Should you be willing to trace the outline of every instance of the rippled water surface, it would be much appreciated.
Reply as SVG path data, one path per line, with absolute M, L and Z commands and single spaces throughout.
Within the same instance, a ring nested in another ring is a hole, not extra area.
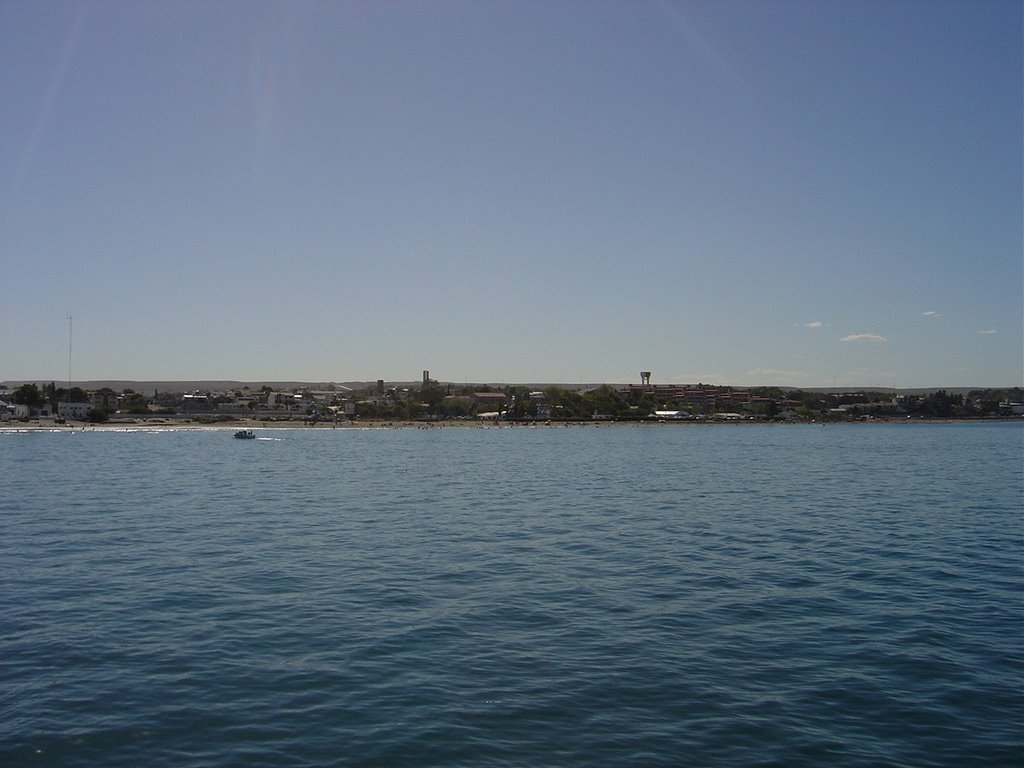
M 1008 766 L 1024 764 L 1024 639 L 1023 430 L 1019 425 L 987 425 L 388 430 L 266 430 L 257 441 L 237 441 L 227 431 L 0 433 L 0 765 L 103 766 L 652 766 Z

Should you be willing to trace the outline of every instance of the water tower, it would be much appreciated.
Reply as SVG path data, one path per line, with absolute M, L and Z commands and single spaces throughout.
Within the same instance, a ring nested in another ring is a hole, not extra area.
M 642 389 L 646 389 L 650 387 L 650 383 L 651 371 L 640 371 Z

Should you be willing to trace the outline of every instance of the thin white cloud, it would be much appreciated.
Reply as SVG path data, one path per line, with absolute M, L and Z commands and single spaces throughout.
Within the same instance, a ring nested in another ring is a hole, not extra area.
M 827 327 L 826 323 L 819 321 L 812 321 L 812 322 L 803 323 L 803 327 L 811 329 L 818 329 L 822 328 Z
M 997 333 L 997 329 L 989 329 L 985 330 L 980 330 L 975 333 L 983 335 L 993 335 Z
M 931 317 L 942 317 L 943 313 L 934 310 L 930 310 L 922 313 L 924 316 Z
M 852 334 L 842 338 L 841 341 L 846 342 L 886 342 L 887 338 L 879 335 L 866 333 L 861 333 L 859 334 Z

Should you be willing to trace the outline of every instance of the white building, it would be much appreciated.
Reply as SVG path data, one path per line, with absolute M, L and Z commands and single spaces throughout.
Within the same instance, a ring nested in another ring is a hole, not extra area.
M 668 420 L 677 420 L 688 419 L 690 416 L 689 412 L 682 410 L 656 410 L 652 415 L 657 418 Z
M 89 410 L 93 408 L 92 403 L 84 403 L 60 402 L 58 405 L 58 417 L 63 419 L 70 420 L 82 421 L 86 420 Z

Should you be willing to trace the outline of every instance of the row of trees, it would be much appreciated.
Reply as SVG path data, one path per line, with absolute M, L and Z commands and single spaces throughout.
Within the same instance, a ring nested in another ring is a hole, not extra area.
M 581 391 L 554 386 L 547 386 L 539 397 L 525 386 L 509 386 L 500 390 L 506 397 L 505 418 L 518 419 L 549 418 L 559 420 L 579 420 L 603 417 L 621 420 L 648 418 L 656 410 L 680 410 L 696 415 L 709 415 L 725 407 L 765 418 L 777 417 L 785 408 L 804 418 L 843 418 L 832 411 L 839 406 L 847 406 L 856 415 L 858 405 L 893 402 L 892 392 L 824 393 L 766 387 L 749 390 L 754 399 L 748 403 L 734 403 L 730 400 L 733 390 L 728 387 L 707 388 L 712 397 L 701 403 L 654 398 L 651 393 L 634 390 L 624 393 L 608 384 L 591 390 Z M 487 386 L 456 388 L 428 380 L 419 388 L 393 392 L 384 401 L 357 398 L 356 413 L 357 418 L 407 420 L 423 418 L 454 418 L 475 416 L 482 407 L 492 411 L 495 405 L 477 406 L 473 393 L 495 391 Z M 966 396 L 941 390 L 923 395 L 900 398 L 900 409 L 909 416 L 950 418 L 1002 415 L 1002 403 L 1024 401 L 1024 388 L 973 390 Z M 78 387 L 60 388 L 52 383 L 48 385 L 24 384 L 13 390 L 12 401 L 35 409 L 50 405 L 55 411 L 59 402 L 91 402 L 91 395 Z M 175 395 L 163 392 L 158 402 L 130 389 L 118 393 L 105 389 L 99 391 L 107 402 L 117 402 L 117 410 L 130 413 L 149 413 L 157 403 L 168 411 L 175 409 Z M 106 415 L 106 409 L 98 408 L 91 416 L 98 421 Z
M 543 398 L 532 397 L 530 388 L 522 386 L 510 386 L 500 390 L 506 397 L 507 407 L 503 409 L 506 418 L 517 419 L 549 418 L 572 419 L 588 419 L 598 415 L 636 418 L 636 413 L 653 406 L 649 398 L 634 402 L 626 399 L 610 386 L 604 385 L 594 390 L 583 392 L 552 386 L 543 389 Z M 412 389 L 385 402 L 359 402 L 356 407 L 356 416 L 362 418 L 414 419 L 426 417 L 455 418 L 476 416 L 484 406 L 489 411 L 495 409 L 494 405 L 478 406 L 472 397 L 475 393 L 496 391 L 487 386 L 472 388 L 445 388 L 434 382 L 428 382 L 418 389 Z
M 714 398 L 703 404 L 654 397 L 651 393 L 635 391 L 624 393 L 609 385 L 602 385 L 592 390 L 582 391 L 552 385 L 543 389 L 539 398 L 525 386 L 509 386 L 501 390 L 506 396 L 505 418 L 517 420 L 522 419 L 587 420 L 596 417 L 623 420 L 648 419 L 656 410 L 685 411 L 695 415 L 710 415 L 721 409 Z M 411 419 L 428 417 L 443 418 L 469 417 L 477 414 L 482 407 L 493 411 L 494 405 L 476 406 L 472 396 L 475 392 L 492 391 L 491 387 L 461 388 L 445 388 L 434 382 L 429 382 L 419 389 L 412 389 L 385 402 L 359 401 L 355 415 L 360 418 Z M 783 400 L 789 403 L 797 401 L 800 414 L 810 418 L 836 404 L 828 399 L 812 393 L 784 392 L 777 388 L 763 388 L 750 393 L 758 397 L 758 402 L 745 408 L 750 414 L 771 418 L 781 413 Z M 727 386 L 714 389 L 726 402 L 733 390 Z M 741 405 L 729 405 L 738 409 Z
M 12 401 L 17 404 L 27 405 L 33 408 L 39 408 L 49 404 L 55 406 L 60 402 L 85 402 L 89 401 L 89 395 L 82 389 L 78 387 L 64 388 L 57 388 L 53 383 L 41 386 L 33 384 L 24 384 L 15 389 L 12 394 Z
M 60 388 L 53 383 L 41 385 L 31 383 L 21 385 L 12 392 L 12 401 L 16 404 L 26 405 L 33 409 L 43 408 L 47 406 L 56 411 L 60 402 L 93 402 L 93 396 L 80 387 Z M 109 402 L 118 402 L 116 410 L 137 414 L 150 413 L 150 400 L 145 396 L 130 389 L 125 389 L 119 394 L 108 388 L 97 390 Z M 105 421 L 110 411 L 116 409 L 99 407 L 89 410 L 89 420 L 94 421 Z
M 20 385 L 12 392 L 13 403 L 27 405 L 33 408 L 38 408 L 47 405 L 55 406 L 61 402 L 90 402 L 93 396 L 80 387 L 60 388 L 53 383 L 41 386 L 33 383 Z M 125 389 L 119 394 L 108 388 L 102 388 L 96 393 L 116 396 L 120 410 L 126 410 L 130 412 L 144 412 L 148 410 L 150 399 L 131 389 Z
M 618 420 L 646 419 L 655 411 L 685 411 L 695 415 L 711 415 L 725 407 L 763 418 L 777 418 L 786 410 L 805 419 L 846 418 L 832 410 L 845 405 L 855 414 L 857 405 L 892 404 L 893 392 L 824 393 L 766 387 L 749 390 L 753 402 L 733 404 L 728 397 L 735 391 L 728 387 L 714 388 L 719 397 L 702 404 L 670 399 L 655 399 L 650 393 L 632 392 L 625 394 L 606 384 L 591 390 L 581 391 L 554 386 L 545 387 L 541 398 L 533 397 L 528 387 L 512 386 L 502 389 L 507 398 L 506 419 L 527 419 L 543 418 L 581 420 L 602 416 Z M 472 392 L 487 391 L 491 388 L 446 390 L 433 381 L 418 390 L 412 389 L 402 398 L 383 403 L 359 403 L 356 413 L 359 417 L 372 418 L 412 419 L 426 417 L 446 418 L 472 416 L 479 410 L 471 398 Z M 906 415 L 929 418 L 958 418 L 1001 415 L 1004 411 L 1001 404 L 1024 401 L 1024 391 L 1020 388 L 974 390 L 966 396 L 941 390 L 919 396 L 903 397 L 899 404 L 900 412 Z

